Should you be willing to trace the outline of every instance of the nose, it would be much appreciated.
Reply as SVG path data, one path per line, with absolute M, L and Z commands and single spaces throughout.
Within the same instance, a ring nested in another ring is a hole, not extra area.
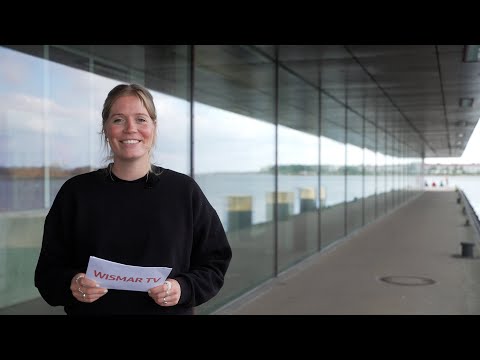
M 125 124 L 124 131 L 127 132 L 135 132 L 136 130 L 136 124 L 134 119 L 127 119 L 126 123 Z

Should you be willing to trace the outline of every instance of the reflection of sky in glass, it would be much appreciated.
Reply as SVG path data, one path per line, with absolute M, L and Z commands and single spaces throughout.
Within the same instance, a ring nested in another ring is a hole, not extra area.
M 0 107 L 5 110 L 1 113 L 0 138 L 4 144 L 0 156 L 0 166 L 42 166 L 44 160 L 43 151 L 44 131 L 48 136 L 51 152 L 48 158 L 52 164 L 69 167 L 87 166 L 100 167 L 104 156 L 100 149 L 101 109 L 108 91 L 119 82 L 110 79 L 0 47 Z M 202 104 L 195 103 L 195 121 L 202 125 L 195 128 L 195 137 L 202 140 L 195 143 L 196 167 L 204 172 L 227 171 L 256 171 L 272 165 L 272 124 Z M 189 136 L 189 107 L 187 101 L 152 91 L 158 111 L 158 135 L 154 158 L 154 163 L 184 172 L 188 172 Z M 317 137 L 279 125 L 282 140 L 280 164 L 300 164 L 313 165 L 317 163 Z M 345 146 L 337 141 L 322 137 L 321 160 L 323 165 L 344 164 L 346 149 L 348 152 L 348 165 L 361 165 L 364 154 L 366 163 L 384 164 L 393 164 L 393 159 L 367 150 L 362 153 L 361 149 L 352 145 Z M 464 155 L 471 158 L 479 151 L 480 141 L 474 141 L 480 131 L 477 127 Z M 256 150 L 245 152 L 245 147 Z M 43 121 L 44 113 L 49 122 Z M 46 78 L 48 86 L 44 86 Z
M 289 165 L 293 164 L 312 165 L 318 165 L 318 152 L 319 146 L 318 141 L 318 137 L 310 134 L 286 127 L 282 125 L 278 125 L 278 134 L 279 142 L 278 157 L 279 165 Z
M 321 165 L 339 165 L 341 166 L 345 164 L 345 144 L 339 142 L 326 137 L 321 136 L 321 150 L 320 154 L 321 158 Z
M 386 163 L 386 156 L 383 154 L 379 152 L 376 152 L 376 161 L 377 165 L 385 165 Z
M 364 151 L 364 164 L 367 165 L 375 165 L 376 163 L 375 152 L 374 152 L 369 149 L 365 148 Z
M 363 150 L 357 146 L 349 144 L 346 145 L 347 157 L 347 165 L 354 166 L 359 166 L 363 164 Z
M 255 172 L 273 165 L 274 125 L 269 123 L 199 103 L 195 103 L 195 128 L 194 135 L 196 139 L 195 144 L 195 168 L 199 173 L 214 172 Z
M 2 144 L 0 155 L 0 166 L 15 167 L 34 167 L 43 166 L 45 158 L 50 165 L 71 168 L 83 166 L 101 167 L 106 154 L 101 146 L 101 112 L 104 101 L 109 91 L 120 82 L 111 79 L 0 47 L 0 108 L 5 109 L 0 115 L 0 137 Z M 152 91 L 157 109 L 158 117 L 158 139 L 153 162 L 187 173 L 188 135 L 188 105 L 186 101 Z M 48 156 L 44 156 L 45 134 L 49 150 Z
M 157 112 L 157 138 L 152 161 L 157 165 L 185 173 L 189 173 L 190 169 L 189 163 L 190 159 L 189 151 L 190 147 L 189 140 L 190 134 L 189 103 L 185 100 L 154 91 L 152 92 Z

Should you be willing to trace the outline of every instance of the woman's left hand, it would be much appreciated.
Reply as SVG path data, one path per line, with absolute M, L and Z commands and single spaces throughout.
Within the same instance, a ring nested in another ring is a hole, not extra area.
M 158 286 L 150 289 L 148 291 L 149 296 L 160 306 L 173 306 L 177 304 L 180 298 L 181 292 L 181 288 L 179 283 L 174 279 L 167 279 L 164 284 Z

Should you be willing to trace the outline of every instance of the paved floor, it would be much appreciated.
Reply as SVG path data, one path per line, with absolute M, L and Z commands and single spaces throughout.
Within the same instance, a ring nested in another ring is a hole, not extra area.
M 461 242 L 479 242 L 472 226 L 465 226 L 465 218 L 457 201 L 457 194 L 453 191 L 427 191 L 416 199 L 392 213 L 367 226 L 348 238 L 303 262 L 299 265 L 216 312 L 215 314 L 249 315 L 260 314 L 451 314 L 480 314 L 480 264 L 476 245 L 473 258 L 461 258 Z

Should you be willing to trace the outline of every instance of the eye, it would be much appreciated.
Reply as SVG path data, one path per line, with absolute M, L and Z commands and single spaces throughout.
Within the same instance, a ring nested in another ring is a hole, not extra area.
M 122 119 L 120 118 L 114 118 L 112 121 L 112 123 L 116 124 L 121 123 Z
M 138 118 L 137 121 L 140 122 L 147 122 L 147 119 L 143 118 Z

